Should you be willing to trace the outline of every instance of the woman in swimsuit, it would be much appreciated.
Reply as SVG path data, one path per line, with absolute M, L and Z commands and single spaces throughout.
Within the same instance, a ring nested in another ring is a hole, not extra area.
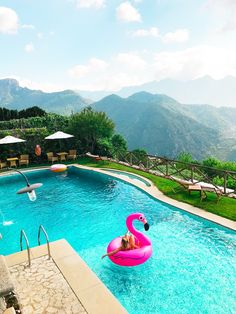
M 120 251 L 123 251 L 135 249 L 140 247 L 140 246 L 135 244 L 135 239 L 133 235 L 129 233 L 127 233 L 123 236 L 122 237 L 121 242 L 121 246 L 114 250 L 110 252 L 103 255 L 102 258 L 103 259 L 104 257 L 113 255 Z

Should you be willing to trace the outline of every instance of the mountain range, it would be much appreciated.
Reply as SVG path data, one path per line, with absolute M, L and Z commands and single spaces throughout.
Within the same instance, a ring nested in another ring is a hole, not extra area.
M 54 112 L 62 114 L 71 114 L 71 112 L 78 112 L 89 104 L 96 110 L 103 111 L 115 122 L 117 132 L 123 135 L 127 140 L 129 149 L 144 148 L 150 153 L 174 158 L 180 153 L 184 151 L 189 152 L 197 159 L 202 159 L 208 155 L 212 155 L 227 160 L 236 160 L 236 108 L 230 107 L 216 107 L 209 105 L 185 105 L 168 96 L 161 94 L 153 94 L 146 92 L 139 92 L 125 98 L 113 94 L 93 103 L 82 97 L 75 92 L 70 90 L 53 93 L 43 93 L 45 92 L 20 87 L 18 81 L 11 79 L 0 80 L 0 106 L 18 110 L 36 105 L 49 112 Z
M 122 97 L 128 97 L 137 92 L 144 91 L 155 94 L 165 94 L 175 99 L 184 104 L 206 104 L 215 106 L 236 107 L 236 77 L 228 76 L 220 80 L 215 80 L 209 76 L 205 76 L 194 80 L 182 81 L 170 79 L 164 79 L 166 80 L 148 82 L 144 84 L 136 86 L 125 87 L 118 91 L 114 92 L 110 92 L 100 91 L 96 92 L 78 91 L 80 95 L 94 100 L 98 100 L 112 93 Z
M 97 110 L 106 112 L 108 115 L 116 124 L 117 131 L 123 135 L 127 140 L 130 149 L 141 147 L 145 149 L 150 153 L 173 158 L 182 152 L 190 152 L 195 159 L 200 159 L 209 155 L 217 155 L 217 148 L 223 139 L 228 137 L 225 133 L 225 127 L 230 121 L 226 114 L 223 119 L 218 111 L 213 115 L 205 115 L 204 119 L 201 119 L 201 113 L 205 106 L 199 106 L 183 105 L 171 98 L 165 95 L 155 95 L 144 92 L 139 92 L 127 98 L 122 98 L 116 95 L 110 95 L 93 104 L 94 108 Z M 214 112 L 214 107 L 208 105 L 208 112 Z M 227 158 L 228 150 L 225 150 L 225 155 L 221 158 Z M 231 125 L 235 128 L 236 124 L 232 120 Z
M 33 106 L 37 106 L 47 111 L 52 111 L 56 113 L 66 114 L 70 114 L 72 112 L 78 112 L 84 107 L 90 104 L 91 102 L 83 98 L 75 92 L 71 90 L 65 90 L 60 92 L 46 93 L 42 91 L 38 90 L 33 90 L 26 88 L 20 86 L 17 80 L 13 79 L 2 79 L 0 82 L 0 106 L 5 107 L 9 109 L 16 109 L 21 110 Z

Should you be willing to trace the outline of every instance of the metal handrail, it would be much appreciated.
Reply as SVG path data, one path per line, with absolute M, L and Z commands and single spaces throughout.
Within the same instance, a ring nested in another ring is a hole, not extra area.
M 49 240 L 47 233 L 42 225 L 39 226 L 38 235 L 38 243 L 39 247 L 41 245 L 40 240 L 41 230 L 42 230 L 45 236 L 47 244 L 48 255 L 48 259 L 52 258 L 51 257 L 50 249 Z
M 20 245 L 21 251 L 23 250 L 23 246 L 22 243 L 23 237 L 24 237 L 26 244 L 28 256 L 28 259 L 29 265 L 28 265 L 30 268 L 31 264 L 30 251 L 29 242 L 27 237 L 23 229 L 22 228 L 20 235 Z

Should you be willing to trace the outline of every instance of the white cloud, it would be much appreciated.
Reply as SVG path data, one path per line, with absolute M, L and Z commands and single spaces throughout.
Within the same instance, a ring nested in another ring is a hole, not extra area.
M 236 30 L 236 1 L 234 0 L 208 0 L 206 3 L 205 7 L 211 11 L 212 12 L 214 12 L 218 14 L 219 25 L 221 25 L 218 29 L 218 31 L 224 32 L 228 31 L 232 31 Z
M 77 0 L 77 7 L 80 8 L 94 8 L 98 9 L 104 7 L 105 5 L 105 0 Z
M 92 75 L 97 72 L 100 72 L 105 70 L 108 65 L 107 63 L 102 60 L 95 58 L 91 58 L 88 63 L 89 64 L 83 65 L 77 65 L 70 69 L 68 73 L 69 73 L 70 76 L 78 79 L 91 74 Z
M 151 27 L 147 29 L 139 29 L 131 33 L 133 37 L 150 37 L 159 38 L 165 43 L 181 43 L 186 42 L 189 38 L 189 31 L 186 29 L 178 29 L 173 32 L 170 32 L 163 35 L 161 35 L 159 29 L 155 27 Z
M 24 24 L 20 26 L 22 27 L 20 28 L 25 29 L 30 29 L 34 30 L 35 28 L 35 26 L 30 24 Z
M 21 87 L 26 87 L 33 90 L 41 90 L 45 92 L 53 92 L 65 90 L 65 89 L 69 87 L 63 86 L 61 86 L 49 83 L 44 80 L 41 81 L 43 82 L 36 82 L 27 78 L 21 77 L 14 75 L 9 74 L 7 77 L 9 77 L 16 79 Z M 6 78 L 6 77 L 2 77 L 2 79 Z
M 84 63 L 79 64 L 71 68 L 68 72 L 69 76 L 64 79 L 62 74 L 61 86 L 46 82 L 43 78 L 41 83 L 21 78 L 19 80 L 22 86 L 26 86 L 32 89 L 39 89 L 50 92 L 58 90 L 68 89 L 87 90 L 101 90 L 114 91 L 126 86 L 138 85 L 155 80 L 159 80 L 168 78 L 182 80 L 189 80 L 208 75 L 216 79 L 220 79 L 228 75 L 236 76 L 236 48 L 231 50 L 225 48 L 206 45 L 203 45 L 177 51 L 167 50 L 154 53 L 146 51 L 142 52 L 135 51 L 131 52 L 123 52 L 112 56 L 107 60 L 102 60 L 97 58 L 93 58 Z M 11 74 L 7 77 L 13 77 Z
M 164 43 L 181 43 L 186 42 L 189 38 L 189 31 L 186 29 L 177 29 L 177 30 L 173 32 L 169 32 L 162 36 L 162 39 Z
M 41 40 L 42 38 L 43 40 L 44 35 L 43 37 L 43 33 L 39 32 L 38 34 L 37 32 L 37 38 Z
M 183 80 L 188 80 L 195 79 L 202 76 L 209 75 L 215 79 L 220 79 L 228 75 L 236 76 L 236 51 L 210 46 L 204 45 L 177 51 L 163 51 L 158 53 L 144 52 L 124 52 L 113 56 L 106 62 L 102 60 L 101 67 L 97 67 L 96 62 L 93 68 L 91 65 L 91 60 L 85 65 L 82 64 L 69 71 L 70 76 L 74 78 L 76 88 L 82 90 L 103 90 L 114 91 L 126 86 L 138 85 L 155 80 L 159 80 L 169 78 Z
M 30 43 L 26 44 L 24 48 L 25 52 L 30 53 L 34 51 L 35 49 L 33 43 Z
M 135 31 L 134 31 L 132 35 L 135 37 L 159 37 L 160 35 L 159 29 L 155 27 L 152 27 L 148 29 L 139 29 Z
M 234 8 L 236 7 L 236 3 L 235 0 L 208 0 L 206 5 L 210 7 L 221 8 L 230 8 L 230 10 L 233 6 Z
M 19 24 L 18 17 L 15 11 L 9 8 L 5 7 L 0 7 L 0 33 L 11 34 L 15 34 L 17 31 L 19 27 Z
M 220 79 L 228 75 L 236 76 L 236 57 L 235 51 L 230 50 L 223 48 L 218 48 L 211 46 L 206 46 L 202 45 L 175 52 L 161 52 L 155 55 L 154 60 L 153 67 L 156 71 L 155 78 L 159 80 L 165 78 L 169 78 L 185 80 L 194 79 L 202 76 L 209 75 L 216 79 Z
M 84 64 L 78 65 L 69 70 L 69 76 L 77 80 L 77 89 L 89 90 L 108 90 L 112 91 L 121 88 L 121 86 L 128 85 L 138 84 L 140 81 L 140 75 L 145 77 L 145 72 L 149 73 L 148 72 L 146 67 L 147 65 L 146 61 L 138 53 L 131 52 L 127 53 L 120 53 L 111 57 L 107 62 L 98 59 L 94 59 L 90 60 L 87 64 L 83 65 Z
M 114 60 L 118 61 L 121 67 L 131 70 L 132 70 L 132 68 L 136 70 L 140 70 L 144 69 L 147 63 L 146 62 L 146 61 L 137 54 L 133 53 L 119 53 Z
M 137 9 L 136 9 L 132 6 L 130 2 L 127 1 L 122 3 L 117 7 L 116 12 L 117 18 L 120 20 L 128 22 L 140 22 L 141 20 L 141 16 Z

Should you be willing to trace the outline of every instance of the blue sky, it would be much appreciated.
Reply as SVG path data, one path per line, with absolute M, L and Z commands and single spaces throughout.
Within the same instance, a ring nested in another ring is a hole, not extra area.
M 236 0 L 131 0 L 127 1 L 111 0 L 1 0 L 0 5 L 0 78 L 13 77 L 19 80 L 22 86 L 49 91 L 61 90 L 67 88 L 81 90 L 117 90 L 125 86 L 138 85 L 146 82 L 168 78 L 183 80 L 194 79 L 208 74 L 217 80 L 228 75 L 236 76 Z

